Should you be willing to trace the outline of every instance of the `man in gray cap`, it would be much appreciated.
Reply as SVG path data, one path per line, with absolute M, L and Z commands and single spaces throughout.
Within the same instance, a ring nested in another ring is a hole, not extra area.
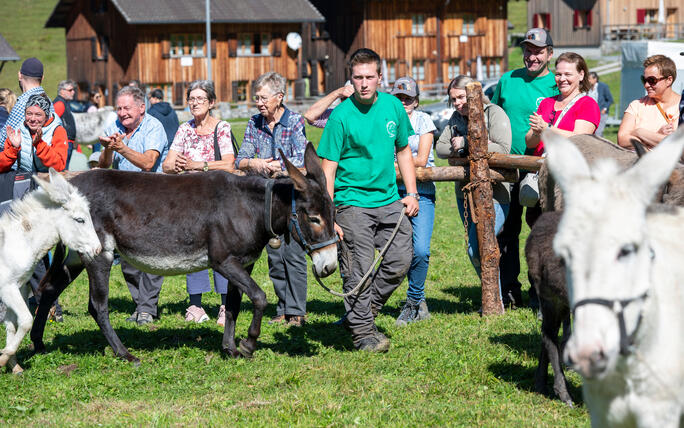
M 525 136 L 530 127 L 529 119 L 543 99 L 559 94 L 554 75 L 550 71 L 548 65 L 553 55 L 553 44 L 550 33 L 544 28 L 532 28 L 526 33 L 522 43 L 524 67 L 508 72 L 502 76 L 491 99 L 492 103 L 500 106 L 509 116 L 512 132 L 511 154 L 524 154 L 526 149 Z M 519 182 L 512 185 L 510 195 L 511 199 L 510 210 L 498 239 L 501 256 L 499 265 L 504 306 L 522 306 L 521 284 L 518 278 L 520 271 L 519 238 L 521 230 L 523 209 L 519 202 Z M 530 306 L 537 306 L 536 296 L 530 295 Z M 535 210 L 528 209 L 527 218 L 529 223 L 534 222 L 530 214 Z

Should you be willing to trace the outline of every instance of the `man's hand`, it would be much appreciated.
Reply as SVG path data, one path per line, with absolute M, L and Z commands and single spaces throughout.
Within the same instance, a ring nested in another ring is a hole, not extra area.
M 354 89 L 353 85 L 346 85 L 341 88 L 338 89 L 338 98 L 344 97 L 348 98 L 352 96 L 354 93 Z
M 452 150 L 456 151 L 465 147 L 465 141 L 463 136 L 455 136 L 451 138 L 451 142 Z
M 343 240 L 344 236 L 344 233 L 341 227 L 335 222 L 334 225 L 334 229 L 337 234 L 338 235 L 340 240 Z
M 106 148 L 114 151 L 119 152 L 127 146 L 123 142 L 124 135 L 119 133 L 115 133 L 110 136 L 99 137 L 100 142 Z
M 39 128 L 32 137 L 32 143 L 34 146 L 39 143 L 42 139 L 42 128 Z
M 417 215 L 419 211 L 419 202 L 415 197 L 411 196 L 407 196 L 400 200 L 406 208 L 406 215 L 413 217 Z
M 8 125 L 6 128 L 8 138 L 10 142 L 14 148 L 19 149 L 21 146 L 21 131 L 18 129 L 15 131 L 12 127 Z

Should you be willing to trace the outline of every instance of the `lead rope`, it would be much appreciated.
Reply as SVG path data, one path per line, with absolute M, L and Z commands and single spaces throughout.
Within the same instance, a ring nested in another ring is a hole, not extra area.
M 312 265 L 312 272 L 318 284 L 325 290 L 331 294 L 343 298 L 345 298 L 349 296 L 359 294 L 367 288 L 370 283 L 368 280 L 374 272 L 374 267 L 380 262 L 381 262 L 389 246 L 393 241 L 405 216 L 406 208 L 405 205 L 401 211 L 399 219 L 390 237 L 384 246 L 375 258 L 365 275 L 353 289 L 346 293 L 341 293 L 331 289 L 322 282 Z

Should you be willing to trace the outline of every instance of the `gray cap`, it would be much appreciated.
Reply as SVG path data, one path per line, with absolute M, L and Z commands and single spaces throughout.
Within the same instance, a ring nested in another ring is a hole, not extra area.
M 521 45 L 528 43 L 538 47 L 553 46 L 553 42 L 550 33 L 546 29 L 542 28 L 533 28 L 528 30 L 520 44 Z
M 100 151 L 95 151 L 89 156 L 88 161 L 89 162 L 99 162 L 99 160 L 101 153 Z
M 403 94 L 407 95 L 411 97 L 415 97 L 419 95 L 419 91 L 418 86 L 415 80 L 410 77 L 406 76 L 400 78 L 395 81 L 391 93 L 392 95 Z

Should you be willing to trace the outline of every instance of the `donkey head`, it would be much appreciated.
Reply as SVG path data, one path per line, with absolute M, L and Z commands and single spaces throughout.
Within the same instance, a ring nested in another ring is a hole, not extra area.
M 281 157 L 284 161 L 295 190 L 295 203 L 296 215 L 290 223 L 291 236 L 305 248 L 312 258 L 313 267 L 319 277 L 324 277 L 333 273 L 337 267 L 337 260 L 336 237 L 334 229 L 334 210 L 333 203 L 327 191 L 325 176 L 321 167 L 319 159 L 312 144 L 308 143 L 305 151 L 304 164 L 307 174 L 303 175 L 293 164 L 289 162 L 281 152 Z
M 34 175 L 35 180 L 42 190 L 58 208 L 54 211 L 53 218 L 45 219 L 55 224 L 61 241 L 70 248 L 78 252 L 87 260 L 91 259 L 101 252 L 101 243 L 95 231 L 90 214 L 89 204 L 86 198 L 60 174 L 50 167 L 49 173 L 50 181 L 45 181 Z
M 573 332 L 565 350 L 565 361 L 586 378 L 600 377 L 613 370 L 620 354 L 629 353 L 631 342 L 637 332 L 648 291 L 653 252 L 649 240 L 646 218 L 646 210 L 659 188 L 668 178 L 681 154 L 684 135 L 682 131 L 666 139 L 629 169 L 620 173 L 612 161 L 597 165 L 592 171 L 577 148 L 563 137 L 550 131 L 543 134 L 548 154 L 547 161 L 549 169 L 560 186 L 566 205 L 554 242 L 554 250 L 562 258 L 565 265 L 569 299 L 574 316 Z

